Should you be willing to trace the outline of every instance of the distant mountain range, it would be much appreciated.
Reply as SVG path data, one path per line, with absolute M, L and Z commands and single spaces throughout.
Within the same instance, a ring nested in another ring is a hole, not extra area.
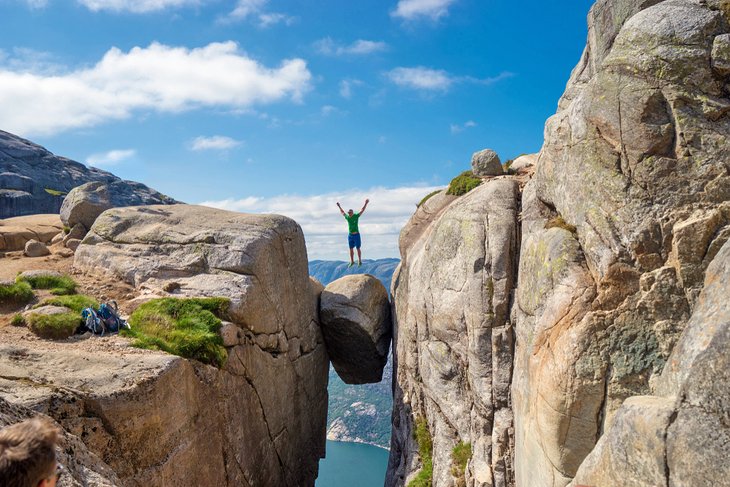
M 348 262 L 338 261 L 334 261 L 314 260 L 309 262 L 309 273 L 318 280 L 325 286 L 335 280 L 346 275 L 357 274 L 370 274 L 379 279 L 389 292 L 393 273 L 400 262 L 400 259 L 390 258 L 385 259 L 369 260 L 363 260 L 362 266 L 356 266 L 348 267 Z
M 383 380 L 377 384 L 355 385 L 347 385 L 338 377 L 334 369 L 330 366 L 328 391 L 329 395 L 327 437 L 331 440 L 356 442 L 371 444 L 388 449 L 390 442 L 392 399 L 392 364 L 390 359 L 383 372 Z M 347 262 L 314 260 L 309 262 L 309 273 L 325 286 L 331 282 L 346 275 L 366 273 L 376 276 L 389 291 L 393 273 L 400 262 L 399 259 L 379 259 L 377 260 L 364 260 L 362 266 L 347 267 Z

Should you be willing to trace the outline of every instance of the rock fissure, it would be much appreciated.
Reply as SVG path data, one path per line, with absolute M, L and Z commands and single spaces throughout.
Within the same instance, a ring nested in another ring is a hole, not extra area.
M 261 418 L 265 426 L 265 428 L 268 434 L 269 441 L 276 454 L 277 460 L 281 469 L 284 470 L 284 464 L 277 448 L 274 435 L 272 433 L 266 414 L 266 409 L 255 385 L 252 380 L 248 375 L 246 366 L 243 361 L 240 355 L 236 354 L 236 358 L 238 359 L 240 366 L 244 372 L 238 375 L 244 379 L 253 392 L 256 398 Z

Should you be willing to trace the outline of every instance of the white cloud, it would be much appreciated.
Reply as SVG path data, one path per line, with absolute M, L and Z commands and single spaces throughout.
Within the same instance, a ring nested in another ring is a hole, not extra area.
M 363 244 L 363 258 L 372 258 L 399 257 L 398 246 L 398 237 L 402 228 L 416 209 L 416 204 L 427 194 L 438 188 L 431 186 L 414 186 L 410 187 L 390 188 L 375 187 L 366 191 L 358 190 L 309 196 L 283 195 L 267 198 L 249 197 L 238 200 L 206 201 L 202 205 L 235 211 L 255 213 L 278 213 L 292 218 L 302 226 L 306 239 L 309 259 L 348 260 L 347 233 L 346 223 L 336 207 L 336 202 L 340 202 L 346 211 L 351 208 L 359 212 L 366 198 L 370 198 L 370 203 L 360 222 Z
M 360 86 L 364 83 L 362 81 L 355 79 L 347 79 L 341 81 L 339 90 L 340 96 L 347 99 L 351 98 L 352 94 L 352 88 L 356 86 Z
M 447 91 L 455 80 L 445 71 L 441 70 L 436 70 L 423 67 L 416 67 L 412 68 L 402 67 L 397 67 L 386 74 L 392 82 L 402 87 L 428 91 Z
M 127 52 L 111 48 L 96 65 L 55 75 L 16 71 L 0 64 L 0 126 L 19 134 L 53 134 L 75 128 L 93 126 L 107 121 L 127 118 L 136 113 L 153 111 L 172 113 L 206 107 L 220 107 L 235 111 L 287 99 L 298 103 L 310 87 L 311 74 L 303 59 L 287 59 L 275 68 L 269 68 L 240 53 L 236 42 L 229 41 L 192 49 L 154 43 L 145 48 L 136 47 Z
M 101 153 L 95 153 L 86 158 L 86 163 L 91 166 L 99 167 L 106 166 L 113 166 L 133 157 L 136 155 L 136 151 L 132 149 L 126 149 L 122 150 L 113 150 Z
M 30 8 L 35 9 L 45 8 L 48 4 L 48 0 L 25 0 L 25 2 Z
M 269 12 L 265 10 L 268 0 L 238 0 L 234 9 L 222 20 L 223 22 L 242 21 L 251 18 L 256 18 L 260 27 L 266 28 L 276 24 L 282 23 L 286 25 L 290 25 L 295 22 L 295 18 L 279 12 Z
M 494 77 L 488 78 L 477 78 L 469 76 L 455 76 L 443 70 L 438 70 L 419 66 L 417 67 L 398 67 L 393 69 L 385 74 L 392 82 L 401 87 L 413 89 L 425 92 L 447 91 L 456 83 L 469 83 L 485 85 L 490 85 L 502 80 L 514 76 L 514 74 L 509 72 L 504 72 Z
M 229 15 L 230 17 L 238 19 L 244 19 L 248 17 L 261 11 L 268 2 L 268 0 L 238 0 L 236 5 L 233 11 Z
M 263 13 L 258 16 L 259 22 L 259 27 L 266 28 L 278 24 L 282 23 L 288 26 L 293 24 L 297 20 L 293 17 L 280 13 Z
M 105 10 L 116 12 L 149 13 L 164 10 L 170 8 L 176 8 L 199 5 L 201 0 L 76 0 L 81 4 L 85 6 L 90 10 L 94 12 Z
M 330 105 L 325 105 L 321 107 L 320 111 L 321 115 L 326 117 L 327 116 L 337 113 L 339 111 L 337 107 Z
M 399 0 L 396 9 L 390 15 L 407 20 L 413 20 L 424 17 L 436 20 L 448 14 L 448 8 L 457 0 Z
M 319 40 L 314 43 L 314 47 L 320 54 L 332 56 L 363 55 L 384 51 L 388 49 L 388 45 L 384 42 L 359 39 L 348 45 L 342 45 L 338 44 L 328 37 Z
M 236 147 L 242 144 L 242 142 L 226 136 L 215 135 L 209 137 L 201 136 L 197 137 L 190 142 L 190 149 L 194 151 L 213 150 L 228 150 Z
M 452 134 L 460 133 L 468 128 L 476 127 L 477 126 L 476 122 L 470 120 L 461 125 L 457 124 L 451 124 L 450 126 L 450 130 Z

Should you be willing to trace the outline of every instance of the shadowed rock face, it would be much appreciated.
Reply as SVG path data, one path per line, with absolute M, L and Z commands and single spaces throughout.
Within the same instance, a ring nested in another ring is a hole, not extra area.
M 43 147 L 4 131 L 0 130 L 0 219 L 26 215 L 59 213 L 64 198 L 73 188 L 92 181 L 128 186 L 143 194 L 157 193 L 142 184 L 122 180 L 111 173 L 62 157 L 56 156 Z
M 728 439 L 728 391 L 708 379 L 726 366 L 725 326 L 714 318 L 726 314 L 729 304 L 709 297 L 725 292 L 714 286 L 726 264 L 709 264 L 729 259 L 722 249 L 730 236 L 730 92 L 727 66 L 730 5 L 724 1 L 666 0 L 600 0 L 590 12 L 588 47 L 571 77 L 556 114 L 546 124 L 544 145 L 535 164 L 535 174 L 516 199 L 521 211 L 519 244 L 492 245 L 497 210 L 505 198 L 489 199 L 484 185 L 454 202 L 434 201 L 433 212 L 419 211 L 402 235 L 402 266 L 394 281 L 397 379 L 394 388 L 393 438 L 387 485 L 405 485 L 420 467 L 413 438 L 414 420 L 425 417 L 434 443 L 434 486 L 451 486 L 460 482 L 449 471 L 450 450 L 458 439 L 473 445 L 464 480 L 468 486 L 504 485 L 561 487 L 571 483 L 593 485 L 685 485 L 726 481 L 727 473 L 721 456 Z M 517 266 L 500 293 L 472 295 L 471 279 L 453 280 L 471 266 L 475 278 L 485 284 L 496 271 L 484 263 L 509 268 L 508 261 Z M 469 202 L 489 230 L 473 227 L 474 216 L 456 213 L 456 208 Z M 491 259 L 462 253 L 474 241 L 486 246 Z M 469 322 L 486 323 L 491 333 L 473 333 Z M 509 184 L 510 178 L 487 183 Z M 507 334 L 495 333 L 504 324 Z M 474 335 L 479 347 L 470 348 Z
M 317 316 L 317 293 L 310 285 L 303 235 L 300 226 L 288 218 L 272 215 L 248 215 L 188 205 L 112 208 L 101 215 L 77 250 L 74 266 L 82 272 L 110 274 L 158 296 L 222 296 L 231 298 L 231 324 L 225 326 L 224 339 L 229 358 L 221 369 L 160 353 L 98 350 L 91 361 L 82 343 L 40 351 L 34 343 L 21 350 L 0 350 L 0 396 L 44 411 L 86 441 L 89 448 L 109 463 L 126 486 L 202 485 L 255 486 L 313 486 L 317 475 L 319 458 L 324 456 L 326 427 L 328 360 Z M 53 383 L 53 387 L 33 386 Z
M 55 424 L 61 431 L 58 446 L 56 450 L 56 458 L 64 467 L 66 474 L 62 484 L 75 487 L 83 485 L 90 487 L 113 487 L 122 485 L 120 480 L 110 466 L 103 461 L 97 454 L 91 452 L 78 436 L 65 430 L 51 418 L 45 415 L 44 419 Z M 38 412 L 23 406 L 9 402 L 0 397 L 0 429 L 7 426 L 38 416 Z M 77 479 L 84 479 L 84 484 L 80 483 Z
M 627 399 L 616 413 L 615 418 L 594 449 L 581 465 L 571 485 L 619 485 L 630 479 L 636 485 L 673 485 L 680 486 L 707 485 L 725 485 L 730 477 L 730 468 L 726 456 L 730 433 L 727 421 L 730 408 L 730 310 L 726 300 L 730 294 L 730 242 L 725 244 L 707 269 L 704 288 L 699 296 L 697 305 L 682 336 L 668 359 L 654 396 L 637 396 Z
M 392 333 L 392 325 L 388 293 L 378 279 L 370 275 L 362 274 L 343 277 L 327 285 L 321 293 L 320 316 L 322 330 L 330 359 L 340 378 L 347 384 L 360 384 L 380 382 L 387 359 Z

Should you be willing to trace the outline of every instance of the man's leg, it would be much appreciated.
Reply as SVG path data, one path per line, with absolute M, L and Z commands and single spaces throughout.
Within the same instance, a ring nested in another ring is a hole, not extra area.
M 355 243 L 352 234 L 348 234 L 348 244 L 350 256 L 350 262 L 348 266 L 349 267 L 351 267 L 354 263 L 353 251 L 355 246 Z
M 362 266 L 361 249 L 361 237 L 359 233 L 355 235 L 355 247 L 357 248 L 358 260 L 358 266 Z

